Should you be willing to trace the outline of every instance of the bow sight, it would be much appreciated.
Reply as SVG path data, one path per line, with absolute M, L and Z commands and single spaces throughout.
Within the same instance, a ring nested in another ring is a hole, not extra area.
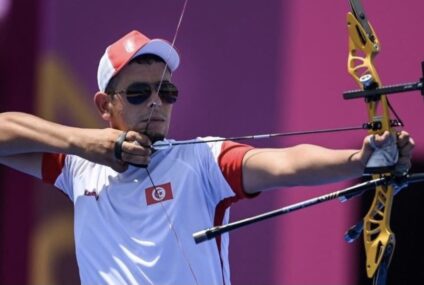
M 421 64 L 422 72 L 422 76 L 420 80 L 416 82 L 410 83 L 404 83 L 386 86 L 378 87 L 375 82 L 369 74 L 363 75 L 360 79 L 364 86 L 364 90 L 357 90 L 347 91 L 343 93 L 343 98 L 347 100 L 361 98 L 365 98 L 366 101 L 378 101 L 381 95 L 386 95 L 406 92 L 420 90 L 422 95 L 424 96 L 424 60 Z

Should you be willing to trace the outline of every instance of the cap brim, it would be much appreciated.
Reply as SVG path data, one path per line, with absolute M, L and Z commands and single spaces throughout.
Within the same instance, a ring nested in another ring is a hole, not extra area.
M 152 39 L 132 56 L 131 59 L 143 54 L 153 54 L 158 56 L 162 58 L 172 72 L 178 68 L 180 60 L 179 56 L 177 52 L 171 44 L 164 40 L 160 39 Z

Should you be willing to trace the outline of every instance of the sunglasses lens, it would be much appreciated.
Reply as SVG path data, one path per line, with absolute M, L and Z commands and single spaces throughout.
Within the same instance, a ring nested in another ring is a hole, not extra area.
M 126 97 L 129 103 L 134 104 L 136 105 L 141 104 L 144 102 L 150 97 L 152 90 L 149 84 L 141 83 L 136 83 L 129 86 L 126 93 Z
M 160 87 L 159 94 L 160 98 L 165 102 L 169 104 L 172 104 L 176 102 L 178 95 L 178 91 L 177 87 L 173 84 L 169 82 L 163 82 Z
M 152 94 L 152 89 L 150 85 L 146 83 L 134 83 L 127 88 L 126 93 L 126 98 L 129 103 L 136 105 L 144 103 Z M 172 104 L 176 102 L 178 95 L 178 90 L 175 85 L 169 82 L 163 82 L 160 85 L 159 96 L 164 103 Z

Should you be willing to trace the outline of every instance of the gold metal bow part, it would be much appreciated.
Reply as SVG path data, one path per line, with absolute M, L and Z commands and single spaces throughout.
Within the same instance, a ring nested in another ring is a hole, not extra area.
M 368 277 L 373 279 L 373 284 L 386 284 L 387 271 L 395 246 L 395 236 L 390 227 L 390 218 L 394 192 L 392 185 L 390 184 L 376 187 L 375 194 L 371 207 L 363 220 L 363 235 L 366 254 L 366 269 Z M 378 53 L 380 48 L 380 43 L 365 15 L 359 0 L 349 0 L 352 10 L 347 15 L 347 23 L 349 38 L 348 71 L 363 90 L 369 88 L 373 89 L 381 86 L 381 81 L 374 65 L 373 60 Z M 394 135 L 393 123 L 394 121 L 390 119 L 389 104 L 388 100 L 384 94 L 370 99 L 366 99 L 369 121 L 379 125 L 377 129 L 368 131 L 372 134 L 380 134 L 387 130 Z M 373 179 L 383 176 L 391 176 L 390 172 L 386 171 L 382 173 L 373 174 Z M 366 83 L 365 80 L 371 80 L 371 83 Z

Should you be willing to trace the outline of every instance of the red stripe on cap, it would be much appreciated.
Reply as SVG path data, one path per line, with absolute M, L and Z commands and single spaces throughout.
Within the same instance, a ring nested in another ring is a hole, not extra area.
M 107 54 L 108 52 L 108 57 L 114 68 L 116 72 L 120 70 L 130 60 L 134 54 L 150 41 L 150 39 L 144 35 L 137 31 L 132 31 L 119 40 L 112 44 L 108 49 Z
M 65 154 L 49 153 L 44 153 L 42 159 L 42 181 L 50 184 L 54 184 L 57 178 L 60 174 L 65 163 L 65 159 L 66 155 Z

